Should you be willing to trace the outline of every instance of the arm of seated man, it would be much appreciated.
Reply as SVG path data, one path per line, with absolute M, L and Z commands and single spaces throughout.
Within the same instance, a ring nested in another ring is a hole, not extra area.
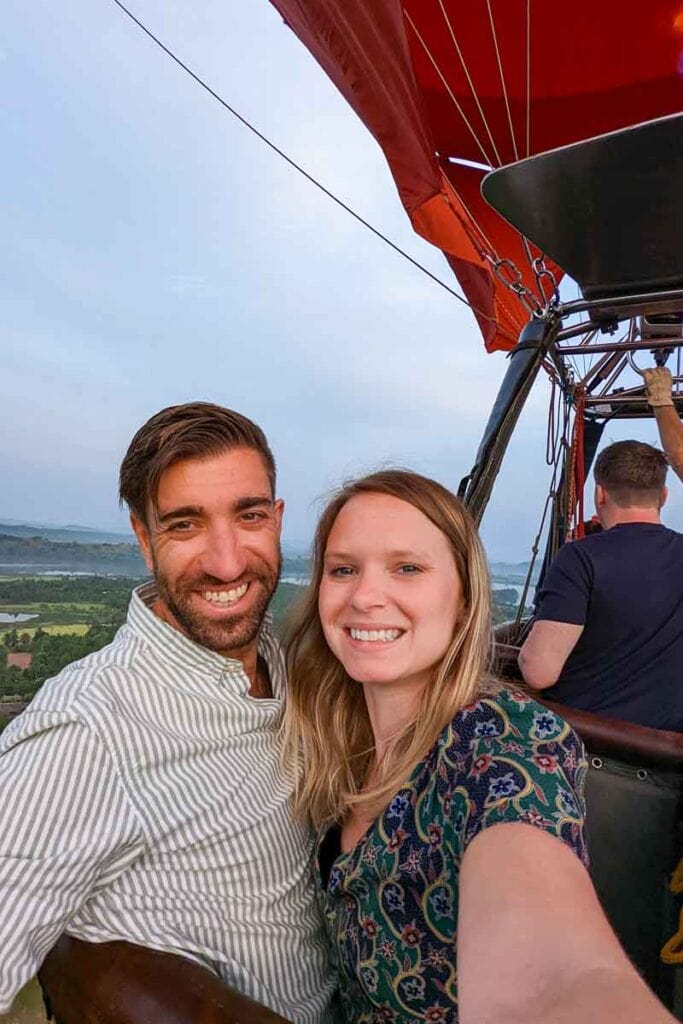
M 519 667 L 526 682 L 532 689 L 542 690 L 554 685 L 557 681 L 568 658 L 583 632 L 584 626 L 570 623 L 542 620 L 538 620 L 534 624 L 530 633 L 519 653 Z
M 542 690 L 552 686 L 558 681 L 567 660 L 583 633 L 592 589 L 592 568 L 581 542 L 566 544 L 560 549 L 548 572 L 540 591 L 534 625 L 519 654 L 519 666 L 526 683 L 533 689 Z

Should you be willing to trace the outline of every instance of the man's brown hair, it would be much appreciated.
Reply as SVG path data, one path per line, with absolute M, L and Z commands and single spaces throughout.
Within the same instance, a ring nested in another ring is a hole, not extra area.
M 651 445 L 634 440 L 625 440 L 613 444 L 603 450 L 596 459 L 594 477 L 596 484 L 602 486 L 616 504 L 621 508 L 653 506 L 659 508 L 662 503 L 662 493 L 665 483 L 668 466 L 664 453 Z
M 253 422 L 239 413 L 208 402 L 192 402 L 165 408 L 150 418 L 137 432 L 133 438 L 121 465 L 119 481 L 119 498 L 140 521 L 146 524 L 149 504 L 155 505 L 160 477 L 169 466 L 186 459 L 201 459 L 219 455 L 232 448 L 243 447 L 257 451 L 263 459 L 274 498 L 275 494 L 276 472 L 275 461 L 263 431 Z

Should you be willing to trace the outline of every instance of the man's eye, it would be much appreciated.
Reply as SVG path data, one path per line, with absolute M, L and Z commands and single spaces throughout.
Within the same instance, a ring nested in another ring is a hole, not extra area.
M 179 521 L 169 524 L 168 530 L 175 533 L 182 532 L 186 532 L 192 529 L 194 525 L 192 521 L 186 520 Z
M 242 517 L 243 521 L 250 523 L 263 521 L 267 518 L 267 514 L 263 511 L 250 511 L 244 513 Z

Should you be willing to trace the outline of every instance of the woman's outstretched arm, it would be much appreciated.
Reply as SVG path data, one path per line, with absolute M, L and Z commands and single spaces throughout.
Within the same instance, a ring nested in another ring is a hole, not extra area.
M 562 841 L 528 824 L 508 823 L 493 825 L 474 838 L 464 854 L 460 878 L 458 929 L 458 983 L 460 1024 L 574 1024 L 583 1020 L 603 1024 L 675 1024 L 675 1020 L 654 996 L 626 957 L 605 917 L 588 874 L 580 860 Z

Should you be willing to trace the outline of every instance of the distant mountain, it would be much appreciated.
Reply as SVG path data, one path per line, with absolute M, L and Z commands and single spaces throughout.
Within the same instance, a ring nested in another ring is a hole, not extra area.
M 79 525 L 56 526 L 44 524 L 28 523 L 9 519 L 0 521 L 0 534 L 17 537 L 28 538 L 41 537 L 56 543 L 70 542 L 74 543 L 115 544 L 134 544 L 134 536 L 130 533 L 119 533 L 103 531 Z
M 0 563 L 7 565 L 32 565 L 40 569 L 58 568 L 66 571 L 89 571 L 95 573 L 117 573 L 139 577 L 147 574 L 132 533 L 117 533 L 75 524 L 60 526 L 19 521 L 8 518 L 0 521 Z M 310 570 L 309 554 L 288 546 L 284 548 L 283 578 L 298 582 L 308 577 Z M 490 562 L 490 572 L 496 583 L 520 585 L 525 583 L 529 562 Z M 540 566 L 540 559 L 533 568 L 532 583 L 536 583 Z M 30 542 L 43 541 L 39 544 L 14 545 L 13 540 Z
M 504 562 L 491 562 L 489 566 L 491 575 L 498 580 L 514 583 L 524 583 L 529 569 L 529 562 L 508 563 Z M 540 560 L 537 560 L 532 575 L 532 583 L 537 581 L 540 569 Z
M 39 573 L 47 571 L 80 572 L 99 574 L 112 574 L 139 578 L 147 575 L 147 570 L 136 545 L 129 543 L 87 543 L 71 540 L 51 540 L 41 536 L 16 536 L 0 532 L 0 571 L 11 567 L 23 573 L 32 570 Z
M 20 575 L 38 575 L 48 572 L 107 574 L 137 578 L 145 577 L 148 573 L 136 543 L 119 540 L 115 543 L 93 541 L 86 542 L 74 539 L 74 534 L 81 536 L 76 530 L 69 539 L 53 540 L 41 535 L 31 535 L 27 536 L 7 533 L 4 525 L 0 523 L 0 575 L 10 571 Z M 284 556 L 282 573 L 283 583 L 292 584 L 307 582 L 309 570 L 309 560 L 302 556 Z M 117 535 L 100 534 L 96 531 L 86 531 L 88 538 Z M 66 527 L 57 532 L 67 533 Z

